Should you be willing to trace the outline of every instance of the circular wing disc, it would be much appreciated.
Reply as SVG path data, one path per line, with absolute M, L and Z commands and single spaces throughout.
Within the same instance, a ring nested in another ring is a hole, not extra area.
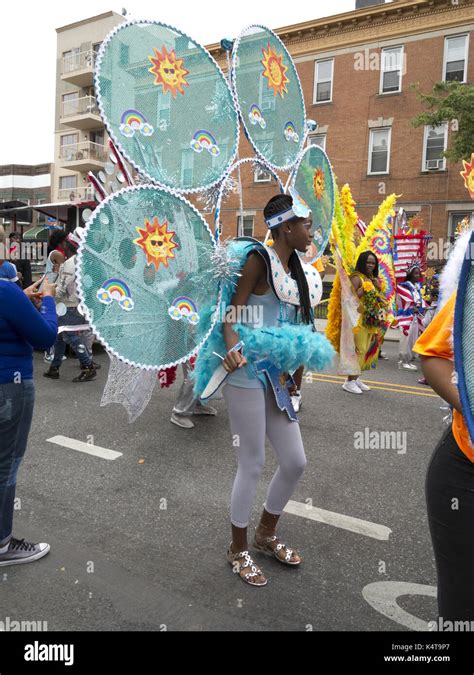
M 193 192 L 205 190 L 220 180 L 236 155 L 238 146 L 238 118 L 230 88 L 221 70 L 207 51 L 181 32 L 158 22 L 126 22 L 112 31 L 102 44 L 96 63 L 95 85 L 99 107 L 109 134 L 120 151 L 131 164 L 150 180 L 183 192 Z
M 474 352 L 473 348 L 474 340 L 474 271 L 472 250 L 474 250 L 474 231 L 470 240 L 464 260 L 457 292 L 454 331 L 454 346 L 455 364 L 463 413 L 469 431 L 471 443 L 474 443 Z
M 232 64 L 232 79 L 240 115 L 248 137 L 256 152 L 261 156 L 276 170 L 287 170 L 293 166 L 303 146 L 306 126 L 305 108 L 301 84 L 294 64 L 286 48 L 277 36 L 267 28 L 259 26 L 251 26 L 244 31 L 235 43 Z
M 310 146 L 305 150 L 292 184 L 311 209 L 314 233 L 313 241 L 308 256 L 304 258 L 305 262 L 314 262 L 323 255 L 328 242 L 334 217 L 335 203 L 334 178 L 330 162 L 325 152 L 318 146 Z
M 216 246 L 211 231 L 198 211 L 184 198 L 167 190 L 152 186 L 129 187 L 107 198 L 94 212 L 88 222 L 78 256 L 78 289 L 83 309 L 94 331 L 109 351 L 127 363 L 144 368 L 159 369 L 172 366 L 188 358 L 198 350 L 214 325 L 217 312 L 201 312 L 203 305 L 218 307 L 219 287 L 213 275 L 212 254 Z

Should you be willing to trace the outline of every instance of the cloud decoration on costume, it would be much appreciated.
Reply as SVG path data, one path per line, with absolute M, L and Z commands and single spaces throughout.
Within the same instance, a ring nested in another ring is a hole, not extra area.
M 190 143 L 191 148 L 197 153 L 201 153 L 203 150 L 207 150 L 212 156 L 217 156 L 220 154 L 220 150 L 214 137 L 209 131 L 203 130 L 199 130 L 194 134 L 192 139 Z
M 294 123 L 292 121 L 288 121 L 285 126 L 284 131 L 284 136 L 289 143 L 292 139 L 296 144 L 298 144 L 300 139 L 298 134 L 296 131 Z
M 262 114 L 261 110 L 257 104 L 252 104 L 249 109 L 249 113 L 248 116 L 251 124 L 255 126 L 255 125 L 259 124 L 262 129 L 266 129 L 266 122 Z
M 103 305 L 110 305 L 115 301 L 119 304 L 120 308 L 126 311 L 131 311 L 134 307 L 134 302 L 131 296 L 131 292 L 128 286 L 123 280 L 112 278 L 104 282 L 101 287 L 97 292 L 96 297 Z
M 298 192 L 294 186 L 290 186 L 288 192 L 292 198 L 293 202 L 292 207 L 293 212 L 297 217 L 308 218 L 311 213 L 311 210 L 308 204 Z
M 200 320 L 196 305 L 192 299 L 186 296 L 180 296 L 173 301 L 168 311 L 169 316 L 176 321 L 186 320 L 193 325 L 196 325 Z
M 144 136 L 152 136 L 154 132 L 154 127 L 150 124 L 142 113 L 134 109 L 129 109 L 122 114 L 119 130 L 122 135 L 128 138 L 130 138 L 134 136 L 136 132 L 140 132 Z

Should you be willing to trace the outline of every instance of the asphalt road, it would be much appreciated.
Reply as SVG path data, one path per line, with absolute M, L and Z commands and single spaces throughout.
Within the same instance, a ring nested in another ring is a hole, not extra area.
M 301 551 L 305 562 L 299 569 L 287 568 L 272 559 L 255 555 L 270 580 L 266 588 L 249 588 L 233 572 L 224 555 L 229 542 L 228 505 L 235 463 L 224 401 L 217 400 L 218 418 L 197 418 L 194 430 L 183 430 L 168 421 L 178 387 L 156 392 L 144 414 L 130 426 L 120 405 L 99 406 L 107 374 L 107 355 L 96 355 L 103 367 L 95 382 L 72 384 L 78 368 L 76 360 L 65 361 L 59 382 L 44 379 L 42 355 L 36 354 L 37 401 L 29 446 L 19 477 L 14 536 L 51 543 L 51 553 L 39 562 L 0 570 L 1 619 L 47 622 L 47 630 L 221 630 L 344 631 L 407 630 L 436 617 L 435 572 L 424 501 L 424 479 L 431 453 L 443 430 L 441 403 L 431 390 L 416 383 L 420 373 L 397 370 L 395 342 L 385 344 L 389 358 L 364 379 L 378 388 L 357 397 L 341 390 L 342 379 L 327 374 L 304 384 L 300 421 L 309 465 L 291 501 L 301 504 L 281 518 L 281 537 Z M 123 453 L 112 462 L 48 442 L 59 435 Z M 405 432 L 395 447 L 376 449 L 355 443 L 355 432 Z M 254 510 L 255 525 L 276 463 L 270 447 Z M 408 594 L 406 585 L 397 587 L 399 609 L 388 599 L 394 582 L 422 585 L 421 594 Z M 380 597 L 377 610 L 365 598 L 372 590 Z M 355 533 L 350 520 L 341 516 L 359 519 Z

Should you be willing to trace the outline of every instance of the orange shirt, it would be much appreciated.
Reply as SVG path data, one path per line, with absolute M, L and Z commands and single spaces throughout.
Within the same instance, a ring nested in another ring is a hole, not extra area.
M 419 354 L 425 356 L 442 358 L 454 361 L 453 342 L 453 330 L 456 293 L 453 293 L 449 300 L 443 308 L 435 317 L 421 336 L 416 343 L 413 350 Z M 463 415 L 456 410 L 453 410 L 453 421 L 452 426 L 453 434 L 459 447 L 472 463 L 474 463 L 474 446 L 471 442 L 469 432 Z

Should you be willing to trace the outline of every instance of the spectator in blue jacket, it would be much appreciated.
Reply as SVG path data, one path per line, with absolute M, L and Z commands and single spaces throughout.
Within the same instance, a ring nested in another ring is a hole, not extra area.
M 24 290 L 7 280 L 0 279 L 0 566 L 31 562 L 45 556 L 50 550 L 49 544 L 43 543 L 36 544 L 17 539 L 12 536 L 14 505 L 17 473 L 25 452 L 32 419 L 34 406 L 33 349 L 47 349 L 54 344 L 57 333 L 57 319 L 54 300 L 55 286 L 47 281 L 43 284 L 41 294 L 38 290 L 39 282 Z

